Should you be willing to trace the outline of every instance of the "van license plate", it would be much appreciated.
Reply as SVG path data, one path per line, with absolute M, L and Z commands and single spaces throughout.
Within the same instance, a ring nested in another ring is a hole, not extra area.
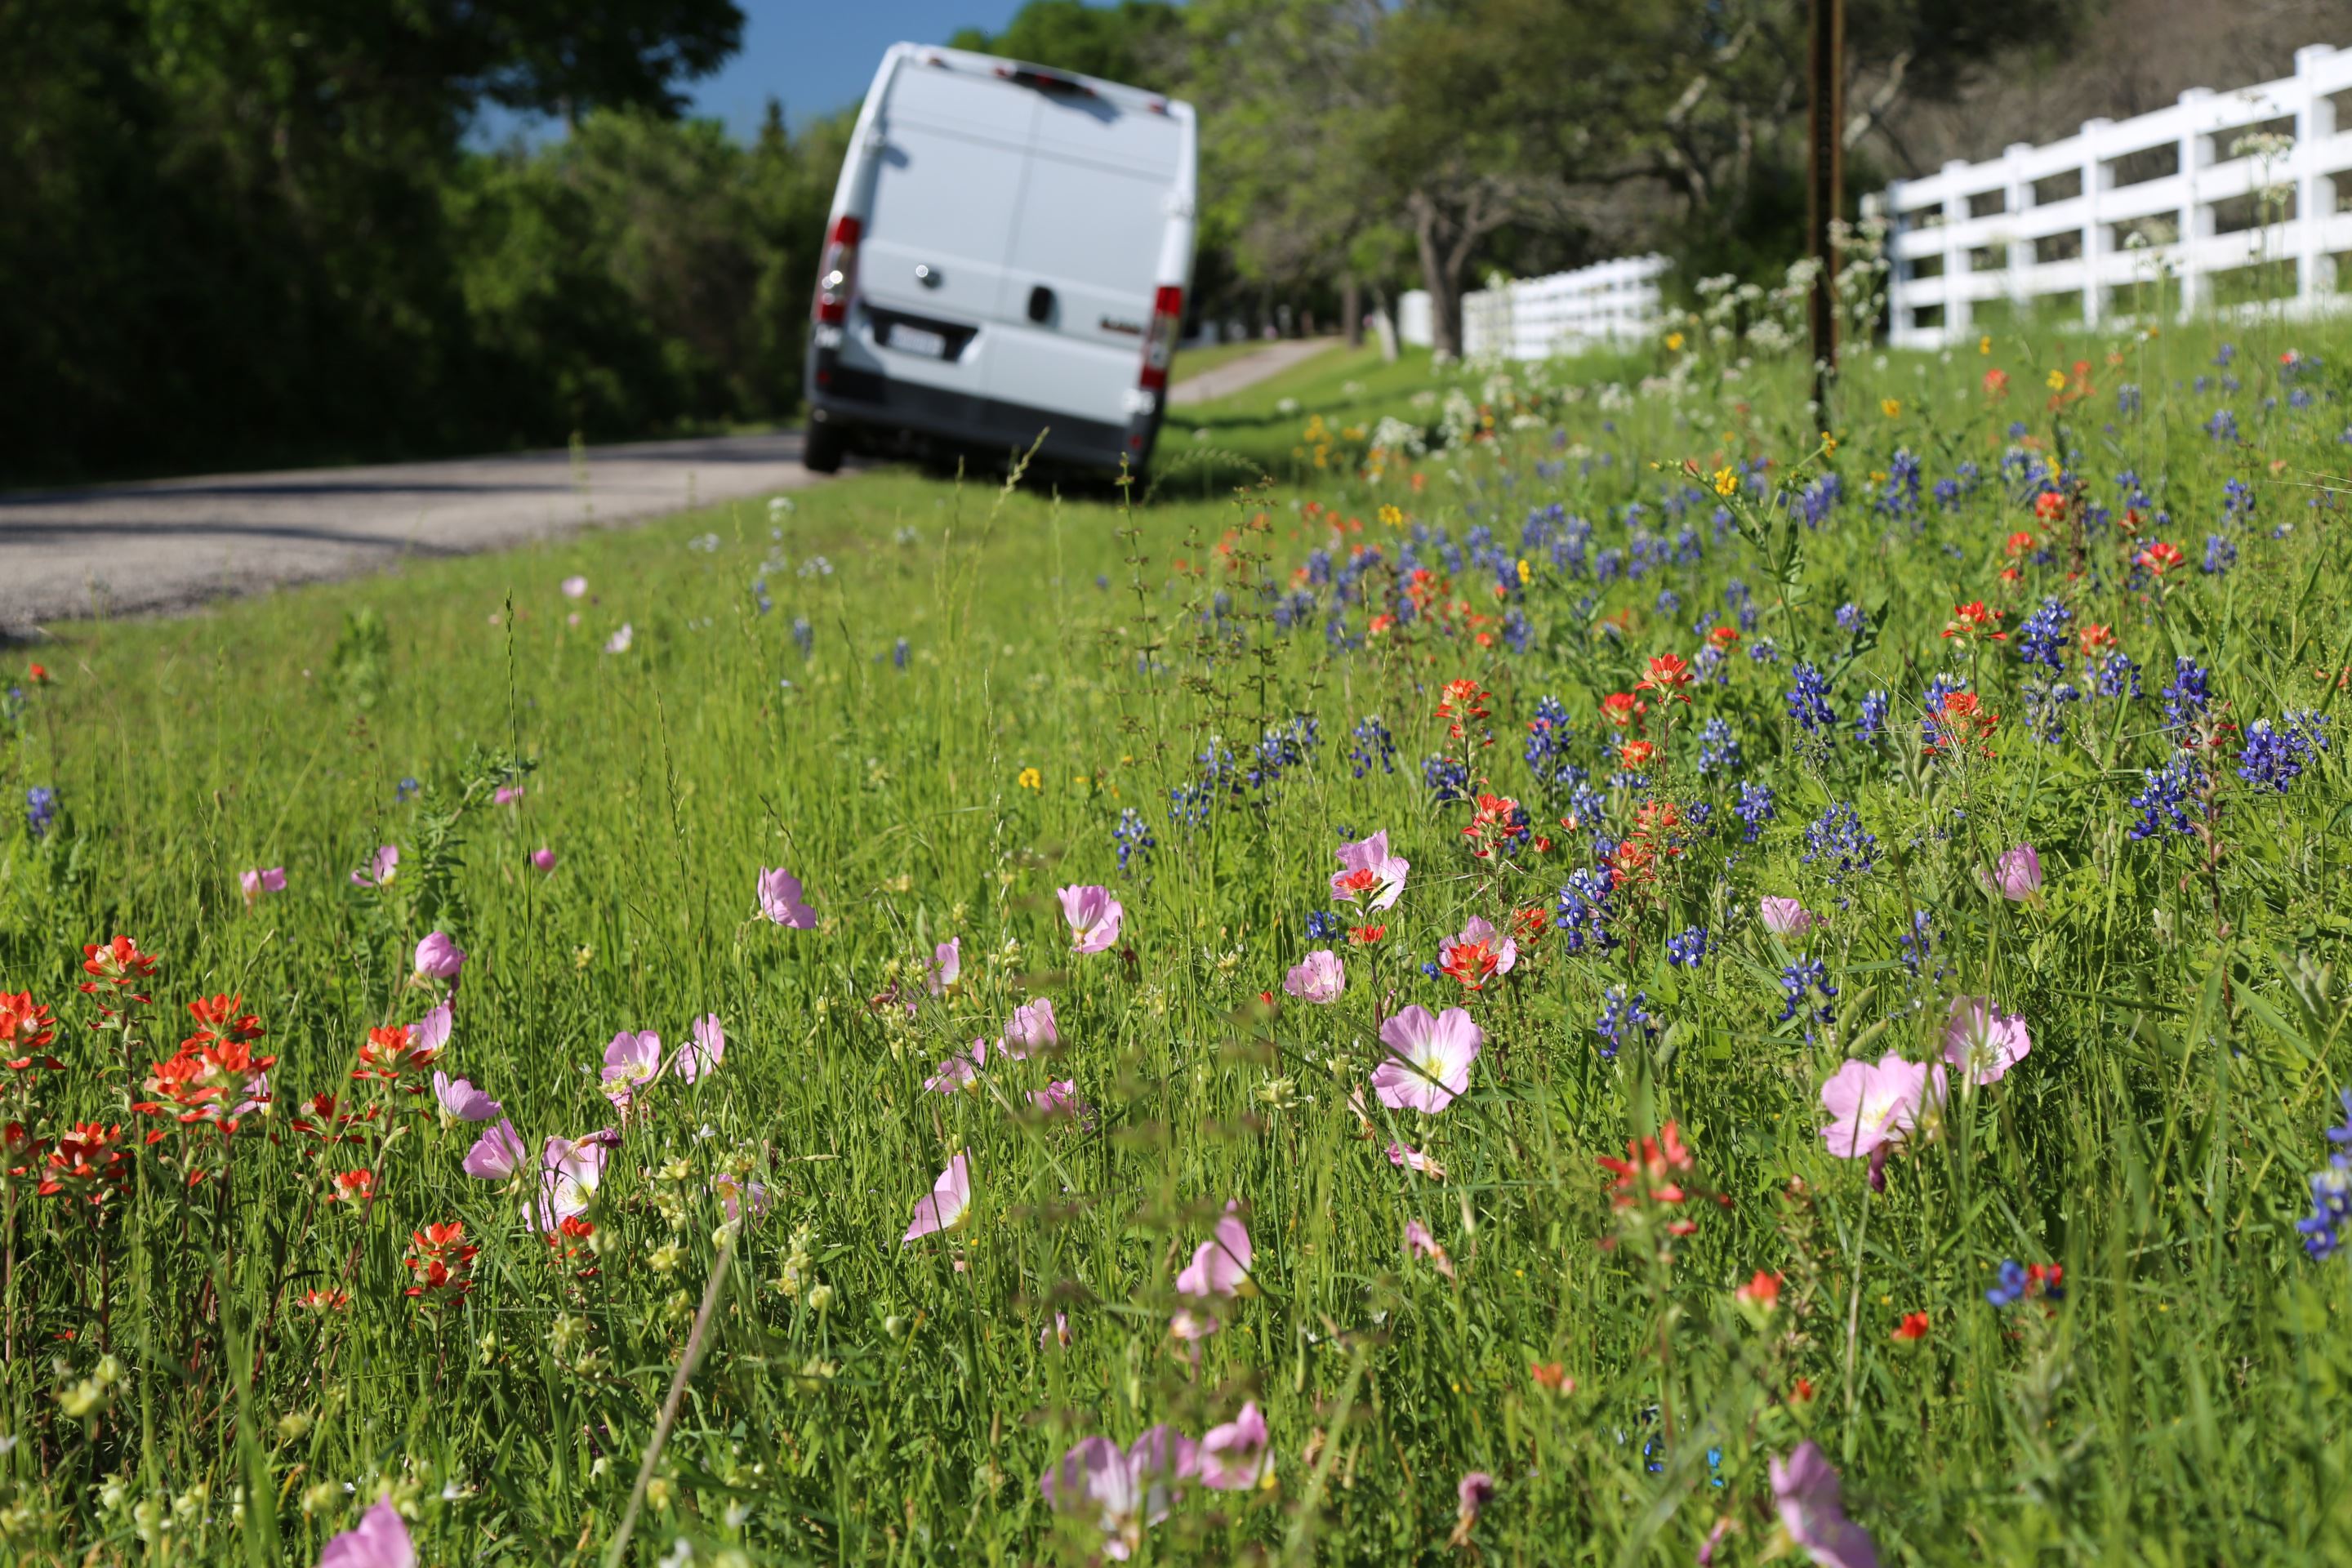
M 892 326 L 888 340 L 888 346 L 902 353 L 937 358 L 943 356 L 946 347 L 946 340 L 942 334 L 900 324 Z

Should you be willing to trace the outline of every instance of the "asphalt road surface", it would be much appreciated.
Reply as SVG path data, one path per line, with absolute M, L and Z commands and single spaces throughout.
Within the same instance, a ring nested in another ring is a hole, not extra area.
M 101 617 L 181 612 L 223 597 L 367 574 L 402 562 L 496 549 L 681 510 L 691 505 L 768 495 L 817 481 L 801 464 L 799 432 L 641 443 L 587 448 L 578 463 L 567 449 L 382 466 L 214 476 L 61 489 L 0 493 L 0 638 L 37 637 L 49 624 Z M 1176 384 L 1171 403 L 1191 404 L 1238 391 L 1329 346 L 1321 340 L 1278 342 Z
M 373 572 L 398 562 L 500 548 L 598 526 L 675 512 L 689 505 L 770 494 L 815 482 L 800 462 L 801 437 L 796 432 L 588 447 L 579 467 L 566 449 L 386 466 L 209 477 L 0 495 L 0 636 L 30 637 L 49 622 L 181 611 L 219 597 Z

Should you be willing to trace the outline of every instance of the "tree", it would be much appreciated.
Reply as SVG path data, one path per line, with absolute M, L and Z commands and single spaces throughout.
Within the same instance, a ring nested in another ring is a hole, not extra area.
M 1181 59 L 1181 41 L 1185 23 L 1177 6 L 1163 0 L 1122 0 L 1115 6 L 1088 5 L 1081 0 L 1030 0 L 1003 31 L 992 36 L 978 28 L 964 28 L 949 38 L 950 47 L 1014 58 L 1033 64 L 1122 83 L 1168 90 Z

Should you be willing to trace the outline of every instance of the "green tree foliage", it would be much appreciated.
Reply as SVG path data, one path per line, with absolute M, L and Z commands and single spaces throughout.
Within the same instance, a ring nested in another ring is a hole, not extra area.
M 0 479 L 22 479 L 542 442 L 784 414 L 796 403 L 806 282 L 844 133 L 829 124 L 789 139 L 778 120 L 748 149 L 708 125 L 677 122 L 681 83 L 711 68 L 738 45 L 742 17 L 731 0 L 535 0 L 495 6 L 433 0 L 387 6 L 301 0 L 35 0 L 0 9 Z M 536 150 L 469 151 L 467 132 L 488 105 L 564 117 L 572 133 Z
M 1130 85 L 1168 89 L 1176 85 L 1170 78 L 1181 60 L 1184 19 L 1178 6 L 1164 0 L 1120 0 L 1116 5 L 1088 5 L 1081 0 L 1030 0 L 1000 34 L 990 35 L 981 28 L 962 28 L 949 39 L 950 47 L 988 53 Z

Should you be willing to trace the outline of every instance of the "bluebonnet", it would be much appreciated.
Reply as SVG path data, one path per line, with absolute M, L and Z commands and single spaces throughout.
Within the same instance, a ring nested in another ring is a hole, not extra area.
M 2095 671 L 2095 685 L 2101 697 L 2138 699 L 2142 694 L 2138 666 L 2121 651 L 2113 651 L 2106 656 Z
M 1921 731 L 1923 746 L 1932 749 L 1939 748 L 1943 739 L 1940 723 L 1945 697 L 1968 689 L 1966 679 L 1949 676 L 1939 672 L 1931 679 L 1922 697 L 1923 713 Z
M 1733 810 L 1744 825 L 1744 841 L 1752 843 L 1758 841 L 1764 827 L 1775 816 L 1774 792 L 1768 786 L 1743 781 Z
M 1289 769 L 1305 764 L 1320 742 L 1319 721 L 1310 716 L 1299 716 L 1282 725 L 1267 728 L 1253 753 L 1253 765 L 1243 773 L 1243 781 L 1252 789 L 1261 789 L 1279 779 Z
M 805 616 L 795 616 L 792 627 L 792 637 L 804 659 L 813 650 L 814 634 L 812 625 Z
M 2125 416 L 2136 415 L 2140 412 L 2142 405 L 2142 393 L 2138 384 L 2126 383 L 2120 385 L 2117 392 L 2117 405 L 2118 413 Z
M 415 796 L 420 790 L 419 781 L 411 775 L 398 781 L 395 787 L 395 804 L 404 803 Z
M 2203 427 L 2209 435 L 2218 440 L 2236 441 L 2239 437 L 2238 425 L 2231 410 L 2225 408 L 2217 411 Z
M 1678 612 L 1681 606 L 1680 596 L 1669 588 L 1661 588 L 1655 602 L 1655 612 L 1662 616 L 1670 616 Z
M 2192 831 L 2192 824 L 2183 805 L 2197 793 L 2202 783 L 2193 760 L 2186 754 L 2178 754 L 2159 769 L 2144 770 L 2144 791 L 2128 804 L 2141 815 L 2127 834 L 2136 842 L 2159 835 L 2168 826 L 2173 832 L 2185 835 Z
M 1818 957 L 1796 960 L 1784 967 L 1779 981 L 1784 994 L 1784 1005 L 1779 1021 L 1787 1022 L 1808 1010 L 1809 993 L 1818 993 L 1821 1001 L 1811 1004 L 1808 1022 L 1828 1022 L 1832 1015 L 1829 1005 L 1839 994 L 1838 988 L 1829 980 L 1824 963 Z
M 1801 517 L 1809 529 L 1815 529 L 1829 518 L 1842 496 L 1842 482 L 1838 475 L 1832 473 L 1823 475 L 1799 493 L 1798 505 Z
M 2063 671 L 2063 656 L 2068 638 L 2067 627 L 2073 617 L 2070 610 L 2056 598 L 2047 598 L 2041 607 L 2024 619 L 2019 626 L 2017 647 L 2020 658 L 2026 665 L 2045 664 L 2052 671 Z
M 1807 850 L 1801 858 L 1804 864 L 1822 866 L 1832 887 L 1841 884 L 1847 877 L 1870 873 L 1874 864 L 1875 837 L 1862 827 L 1854 806 L 1847 803 L 1833 803 L 1806 831 Z
M 2295 1223 L 2310 1258 L 2322 1260 L 2340 1249 L 2347 1223 L 2352 1221 L 2352 1089 L 2339 1091 L 2346 1116 L 2345 1124 L 2328 1129 L 2326 1136 L 2336 1146 L 2326 1167 L 2312 1175 L 2309 1183 L 2313 1204 L 2312 1215 Z
M 1147 858 L 1156 847 L 1156 840 L 1141 816 L 1131 807 L 1122 809 L 1119 819 L 1112 830 L 1119 868 L 1122 873 L 1129 872 L 1131 857 L 1139 855 Z
M 1917 512 L 1920 497 L 1921 477 L 1917 457 L 1906 449 L 1899 448 L 1890 458 L 1888 475 L 1877 501 L 1878 510 L 1888 516 L 1908 516 Z
M 26 818 L 29 834 L 36 838 L 44 837 L 48 833 L 55 816 L 57 797 L 53 789 L 42 786 L 33 786 L 26 791 Z
M 1948 511 L 1957 510 L 1961 498 L 1961 486 L 1956 479 L 1945 479 L 1937 481 L 1932 488 L 1932 495 L 1937 503 Z
M 2237 561 L 2238 550 L 2234 543 L 2220 533 L 2209 533 L 2200 569 L 2207 574 L 2219 574 L 2226 572 Z
M 1739 742 L 1733 729 L 1726 720 L 1718 716 L 1709 718 L 1700 731 L 1696 771 L 1703 776 L 1714 773 L 1730 773 L 1738 772 L 1744 763 Z
M 1811 735 L 1819 736 L 1823 730 L 1836 722 L 1836 715 L 1827 703 L 1827 682 L 1819 668 L 1810 662 L 1800 662 L 1792 669 L 1792 687 L 1786 694 L 1787 712 Z
M 1666 940 L 1666 957 L 1670 964 L 1695 970 L 1699 967 L 1707 951 L 1707 937 L 1704 928 L 1693 926 Z
M 2225 482 L 2223 495 L 2224 519 L 2251 519 L 2258 508 L 2254 491 L 2243 481 L 2233 477 Z
M 1724 595 L 1727 607 L 1732 611 L 1743 635 L 1753 633 L 1759 613 L 1755 607 L 1752 594 L 1740 579 L 1732 579 L 1727 583 Z
M 1353 744 L 1349 754 L 1353 776 L 1361 779 L 1376 767 L 1383 773 L 1392 773 L 1395 769 L 1395 741 L 1378 716 L 1367 716 L 1359 721 L 1352 733 Z
M 1851 633 L 1861 631 L 1866 625 L 1866 616 L 1860 605 L 1852 601 L 1842 605 L 1835 613 L 1835 623 L 1842 629 Z
M 1909 975 L 1915 980 L 1920 978 L 1927 960 L 1935 953 L 1930 912 L 1919 908 L 1915 910 L 1910 931 L 1898 936 L 1901 960 Z M 1936 977 L 1940 979 L 1944 972 L 1939 963 Z
M 2029 1278 L 2025 1267 L 2014 1260 L 2005 1260 L 1997 1271 L 1997 1284 L 1984 1292 L 1985 1300 L 1996 1308 L 2007 1308 L 2025 1297 Z
M 910 651 L 909 640 L 902 637 L 896 639 L 891 657 L 894 667 L 903 670 L 908 667 Z
M 1607 900 L 1612 886 L 1609 874 L 1591 868 L 1572 871 L 1559 892 L 1555 925 L 1563 934 L 1568 952 L 1606 951 L 1612 943 L 1604 925 L 1609 913 Z
M 1423 782 L 1439 805 L 1468 800 L 1470 796 L 1469 770 L 1462 759 L 1433 752 L 1425 759 L 1423 767 Z
M 2062 680 L 2053 682 L 2038 676 L 2024 682 L 2021 691 L 2023 701 L 2027 727 L 2036 739 L 2046 743 L 2061 741 L 2064 734 L 2064 707 L 2081 700 L 2082 692 L 2072 683 Z
M 1342 918 L 1335 911 L 1317 908 L 1309 911 L 1305 920 L 1305 934 L 1309 940 L 1325 941 L 1336 939 L 1343 933 L 1346 928 Z
M 2186 657 L 2177 657 L 2174 681 L 2162 689 L 2168 723 L 2172 728 L 2185 727 L 2202 716 L 2211 699 L 2209 688 L 2210 672 Z
M 2325 716 L 2313 711 L 2288 714 L 2276 725 L 2264 719 L 2254 720 L 2245 729 L 2243 748 L 2236 773 L 2246 783 L 2284 794 L 2304 770 L 2305 763 L 2316 750 L 2326 750 Z
M 1748 647 L 1748 655 L 1753 664 L 1772 664 L 1778 662 L 1780 654 L 1777 645 L 1769 637 L 1759 637 Z
M 1611 986 L 1603 995 L 1601 1010 L 1594 1026 L 1604 1042 L 1601 1054 L 1604 1059 L 1612 1059 L 1630 1036 L 1637 1040 L 1646 1038 L 1654 1027 L 1655 1020 L 1646 1011 L 1646 993 L 1637 991 L 1629 997 L 1623 985 Z
M 1522 609 L 1514 605 L 1506 614 L 1500 631 L 1503 641 L 1515 654 L 1526 654 L 1532 639 L 1534 626 Z
M 1884 730 L 1891 701 L 1889 692 L 1876 690 L 1864 695 L 1853 730 L 1857 740 L 1866 743 L 1874 740 Z

